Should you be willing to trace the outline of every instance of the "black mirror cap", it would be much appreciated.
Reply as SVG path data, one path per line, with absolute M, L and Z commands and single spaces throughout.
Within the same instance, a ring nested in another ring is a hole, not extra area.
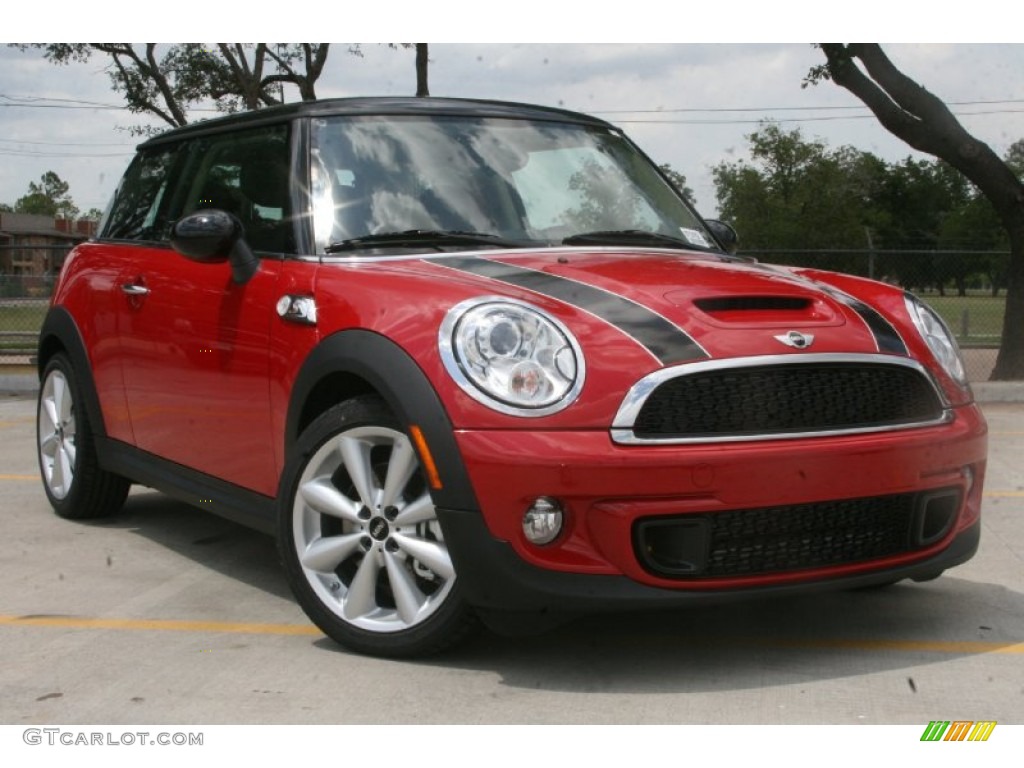
M 171 229 L 170 241 L 173 248 L 187 258 L 202 263 L 214 263 L 230 260 L 233 282 L 245 283 L 256 273 L 259 263 L 244 239 L 244 230 L 242 224 L 234 215 L 218 209 L 203 209 L 195 212 L 177 221 Z
M 236 217 L 224 211 L 216 209 L 203 209 L 188 215 L 176 221 L 171 230 L 170 241 L 173 248 L 187 258 L 203 263 L 216 262 L 226 260 L 231 250 L 242 235 L 242 225 Z
M 706 219 L 705 222 L 710 232 L 729 254 L 735 254 L 738 248 L 739 238 L 735 229 L 730 225 L 719 220 L 711 219 Z

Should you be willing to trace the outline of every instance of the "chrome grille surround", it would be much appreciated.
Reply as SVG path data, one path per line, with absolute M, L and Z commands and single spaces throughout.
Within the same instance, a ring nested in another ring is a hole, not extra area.
M 916 360 L 891 355 L 820 353 L 815 354 L 767 355 L 694 362 L 660 370 L 646 376 L 633 385 L 620 406 L 612 425 L 611 434 L 613 442 L 625 445 L 700 444 L 748 441 L 787 440 L 814 437 L 876 433 L 934 426 L 950 422 L 954 416 L 948 400 L 929 371 Z M 934 412 L 921 418 L 857 426 L 842 426 L 831 428 L 798 429 L 762 432 L 750 431 L 692 435 L 642 436 L 636 434 L 635 425 L 647 400 L 664 384 L 682 378 L 711 373 L 741 373 L 745 371 L 776 370 L 781 366 L 805 366 L 823 367 L 836 366 L 854 369 L 902 368 L 916 373 L 934 397 Z

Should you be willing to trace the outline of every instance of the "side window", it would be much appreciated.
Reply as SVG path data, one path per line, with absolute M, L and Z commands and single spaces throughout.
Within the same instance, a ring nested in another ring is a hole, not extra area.
M 119 185 L 106 216 L 101 237 L 115 239 L 153 241 L 167 240 L 171 221 L 168 215 L 169 191 L 173 182 L 174 170 L 179 154 L 179 147 L 166 147 L 138 154 L 130 165 Z
M 296 249 L 290 199 L 290 173 L 288 127 L 282 125 L 208 137 L 195 141 L 190 148 L 189 169 L 174 208 L 180 208 L 180 216 L 208 208 L 224 210 L 236 216 L 242 223 L 246 240 L 255 251 L 279 253 L 294 253 Z

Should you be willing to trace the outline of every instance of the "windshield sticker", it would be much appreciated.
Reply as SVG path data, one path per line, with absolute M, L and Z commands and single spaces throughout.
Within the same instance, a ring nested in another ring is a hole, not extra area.
M 711 245 L 703 233 L 697 230 L 683 227 L 679 227 L 683 236 L 689 244 L 697 245 L 704 248 L 711 248 Z

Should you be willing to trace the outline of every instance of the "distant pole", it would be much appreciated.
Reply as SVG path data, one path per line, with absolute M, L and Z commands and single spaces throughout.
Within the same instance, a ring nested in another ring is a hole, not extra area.
M 864 228 L 867 240 L 869 252 L 868 255 L 868 275 L 869 279 L 874 279 L 875 269 L 875 254 L 871 231 L 869 227 L 865 226 Z
M 416 97 L 425 97 L 429 96 L 428 79 L 428 43 L 415 43 L 416 57 L 416 74 L 417 84 Z

